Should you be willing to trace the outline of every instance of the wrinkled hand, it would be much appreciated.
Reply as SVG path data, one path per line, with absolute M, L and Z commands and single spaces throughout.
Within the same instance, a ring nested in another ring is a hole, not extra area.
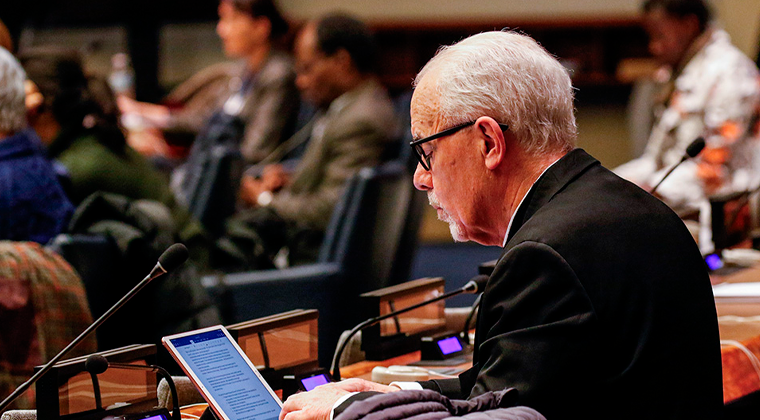
M 280 415 L 280 420 L 329 420 L 331 412 L 335 403 L 342 397 L 347 394 L 355 392 L 375 391 L 380 392 L 392 392 L 399 391 L 399 388 L 384 385 L 360 379 L 353 378 L 339 382 L 322 385 L 308 392 L 304 392 L 293 395 L 286 400 Z
M 268 165 L 263 169 L 261 179 L 263 186 L 267 191 L 275 192 L 284 187 L 289 181 L 289 175 L 281 165 L 275 164 L 273 165 Z

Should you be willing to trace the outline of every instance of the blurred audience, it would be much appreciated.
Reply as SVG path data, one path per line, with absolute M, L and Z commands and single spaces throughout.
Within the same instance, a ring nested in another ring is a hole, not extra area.
M 51 164 L 45 155 L 44 148 L 35 132 L 27 127 L 25 99 L 25 74 L 19 62 L 5 49 L 0 47 L 0 239 L 19 241 L 32 241 L 44 244 L 50 239 L 65 229 L 74 209 L 61 186 Z
M 659 187 L 658 192 L 664 200 L 677 211 L 700 210 L 700 246 L 703 252 L 711 252 L 709 195 L 746 189 L 758 185 L 758 147 L 757 134 L 752 125 L 757 122 L 760 81 L 757 66 L 730 42 L 729 35 L 711 22 L 711 12 L 704 0 L 649 0 L 644 3 L 644 25 L 649 37 L 649 49 L 662 66 L 654 75 L 659 87 L 655 98 L 654 123 L 648 143 L 642 156 L 617 168 L 615 172 L 647 189 L 655 185 L 669 168 L 680 160 L 689 144 L 700 135 L 705 138 L 707 146 L 697 158 L 683 164 Z
M 104 81 L 88 77 L 84 72 L 79 55 L 75 52 L 53 47 L 40 47 L 23 53 L 20 58 L 31 83 L 28 92 L 29 121 L 47 147 L 48 155 L 64 165 L 70 180 L 69 197 L 76 206 L 95 192 L 115 193 L 131 199 L 146 199 L 158 201 L 170 208 L 174 220 L 181 232 L 181 237 L 187 239 L 201 235 L 202 229 L 181 206 L 177 205 L 169 189 L 167 180 L 158 173 L 145 158 L 128 146 L 118 123 L 118 111 L 113 105 L 113 97 Z
M 365 24 L 350 16 L 334 14 L 306 24 L 298 35 L 295 45 L 297 84 L 304 98 L 319 110 L 310 122 L 270 156 L 267 161 L 277 161 L 280 155 L 297 144 L 308 139 L 307 148 L 292 177 L 279 165 L 266 166 L 260 178 L 244 176 L 239 196 L 250 208 L 232 217 L 227 223 L 227 235 L 218 241 L 221 252 L 220 266 L 234 269 L 253 269 L 270 268 L 282 248 L 288 249 L 290 265 L 314 260 L 332 211 L 342 192 L 346 181 L 362 167 L 377 165 L 386 149 L 396 142 L 399 130 L 392 104 L 385 90 L 374 77 L 374 39 Z
M 128 122 L 138 119 L 137 124 L 147 124 L 162 131 L 153 136 L 144 134 L 136 136 L 131 144 L 145 154 L 167 155 L 169 150 L 161 133 L 189 133 L 194 136 L 202 130 L 214 113 L 222 113 L 240 118 L 245 126 L 240 143 L 241 154 L 250 163 L 256 163 L 273 151 L 278 144 L 290 135 L 295 124 L 299 103 L 292 61 L 286 54 L 275 49 L 273 43 L 287 32 L 288 25 L 272 0 L 222 0 L 218 7 L 219 18 L 217 32 L 223 43 L 225 55 L 239 60 L 235 64 L 226 63 L 205 69 L 180 86 L 167 98 L 168 102 L 184 104 L 181 108 L 173 109 L 166 106 L 137 102 L 123 96 L 119 96 L 119 105 Z

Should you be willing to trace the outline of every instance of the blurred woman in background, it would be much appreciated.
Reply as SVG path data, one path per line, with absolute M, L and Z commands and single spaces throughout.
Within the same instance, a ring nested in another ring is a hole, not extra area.
M 42 47 L 26 51 L 19 57 L 29 80 L 27 86 L 27 109 L 30 126 L 36 131 L 47 148 L 49 157 L 58 161 L 65 167 L 69 178 L 68 193 L 72 202 L 77 205 L 94 192 L 106 192 L 118 194 L 131 199 L 148 199 L 160 202 L 169 208 L 175 222 L 180 229 L 180 236 L 189 238 L 199 234 L 202 230 L 199 223 L 193 221 L 186 210 L 176 204 L 167 181 L 145 158 L 128 146 L 118 123 L 119 114 L 112 94 L 104 80 L 89 77 L 84 73 L 80 57 L 76 52 L 52 47 Z
M 222 0 L 218 7 L 219 19 L 216 30 L 222 41 L 225 55 L 238 61 L 213 66 L 200 72 L 174 90 L 167 98 L 167 103 L 181 103 L 181 108 L 171 109 L 166 106 L 137 102 L 125 96 L 119 96 L 119 105 L 128 122 L 160 129 L 159 136 L 139 135 L 130 138 L 130 143 L 145 155 L 166 155 L 170 153 L 162 134 L 198 134 L 216 112 L 239 117 L 245 127 L 240 143 L 240 152 L 248 163 L 253 164 L 267 156 L 294 131 L 300 101 L 295 84 L 295 75 L 290 57 L 275 48 L 276 41 L 286 34 L 288 25 L 272 0 Z

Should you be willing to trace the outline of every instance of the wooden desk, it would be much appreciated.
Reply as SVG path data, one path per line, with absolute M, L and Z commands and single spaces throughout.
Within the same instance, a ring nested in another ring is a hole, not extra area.
M 739 269 L 729 274 L 710 274 L 711 283 L 714 285 L 722 283 L 731 283 L 754 282 L 760 281 L 760 263 L 744 269 Z
M 346 378 L 358 378 L 370 380 L 372 369 L 378 366 L 388 367 L 394 365 L 407 365 L 421 360 L 421 354 L 419 350 L 414 352 L 381 361 L 363 361 L 340 368 L 341 377 Z
M 731 299 L 733 298 L 716 298 L 716 310 L 719 317 L 728 316 L 751 317 L 756 316 L 760 316 L 760 298 L 755 299 L 751 298 Z M 753 265 L 755 266 L 737 270 L 728 274 L 711 274 L 711 283 L 714 285 L 726 283 L 737 283 L 760 282 L 760 264 Z
M 416 351 L 403 355 L 381 361 L 363 361 L 350 365 L 341 368 L 341 378 L 358 378 L 371 380 L 372 375 L 372 371 L 375 367 L 380 366 L 387 367 L 395 365 L 409 365 L 421 361 L 421 351 Z M 444 366 L 440 365 L 419 365 L 434 372 L 436 369 L 456 369 L 459 371 L 464 371 L 472 366 L 471 360 L 464 363 Z M 431 373 L 430 379 L 444 378 L 447 376 L 437 376 Z

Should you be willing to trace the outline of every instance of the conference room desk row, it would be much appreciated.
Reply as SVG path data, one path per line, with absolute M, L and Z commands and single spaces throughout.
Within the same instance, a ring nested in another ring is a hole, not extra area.
M 716 288 L 716 308 L 719 318 L 719 325 L 722 350 L 724 394 L 724 403 L 731 403 L 749 395 L 760 391 L 760 263 L 748 268 L 721 270 L 711 275 L 711 282 Z M 416 351 L 382 361 L 363 361 L 341 368 L 342 378 L 357 377 L 370 380 L 372 376 L 372 369 L 378 366 L 409 365 L 420 361 L 420 352 Z M 746 286 L 745 290 L 737 289 L 742 296 L 724 296 L 718 292 L 724 285 L 733 285 Z M 462 370 L 467 368 L 468 364 L 453 366 Z M 758 296 L 753 296 L 755 286 L 757 286 Z M 437 370 L 438 366 L 428 366 L 431 370 Z

